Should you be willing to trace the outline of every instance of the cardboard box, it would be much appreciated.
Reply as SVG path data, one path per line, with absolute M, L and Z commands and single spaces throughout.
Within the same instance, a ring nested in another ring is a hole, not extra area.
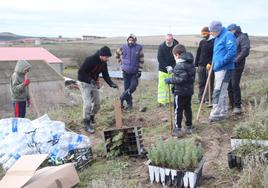
M 0 187 L 3 188 L 22 188 L 20 187 L 27 188 L 67 188 L 71 187 L 79 183 L 79 178 L 74 166 L 71 162 L 60 166 L 45 167 L 41 169 L 37 170 L 37 169 L 47 157 L 47 155 L 39 154 L 37 155 L 25 155 L 20 158 L 7 172 L 0 182 Z

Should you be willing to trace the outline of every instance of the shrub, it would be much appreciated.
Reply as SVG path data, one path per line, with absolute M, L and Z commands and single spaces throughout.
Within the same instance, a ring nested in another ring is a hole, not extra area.
M 234 128 L 234 130 L 233 134 L 235 138 L 244 139 L 245 139 L 268 140 L 268 120 L 267 113 L 268 115 L 267 106 L 267 96 L 265 96 L 261 98 L 259 103 L 256 99 L 255 99 L 253 104 L 249 105 L 249 116 L 247 120 L 246 118 L 246 121 L 239 124 Z
M 202 157 L 203 156 L 203 152 L 201 147 L 199 143 L 197 143 L 192 139 L 178 140 L 170 139 L 165 144 L 162 140 L 158 142 L 148 150 L 148 157 L 153 165 L 169 168 L 175 169 L 186 170 L 195 168 Z

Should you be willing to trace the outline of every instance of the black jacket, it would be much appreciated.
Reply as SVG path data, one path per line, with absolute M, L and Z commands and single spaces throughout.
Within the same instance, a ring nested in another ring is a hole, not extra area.
M 173 45 L 170 47 L 167 46 L 165 42 L 164 42 L 159 46 L 158 51 L 157 57 L 159 64 L 159 71 L 167 73 L 166 67 L 168 66 L 172 66 L 173 69 L 176 64 L 176 63 L 172 53 L 173 47 L 178 44 L 178 41 L 174 39 Z
M 178 62 L 175 67 L 174 70 L 172 80 L 172 84 L 174 84 L 174 94 L 176 95 L 185 96 L 189 96 L 193 95 L 194 91 L 195 71 L 195 67 L 193 63 L 194 59 L 193 55 L 189 52 L 187 52 L 180 55 L 180 60 L 184 61 L 182 62 Z
M 246 59 L 246 58 L 249 54 L 250 50 L 250 41 L 247 34 L 242 33 L 241 29 L 238 25 L 236 32 L 235 33 L 237 44 L 237 54 L 235 60 L 235 67 L 238 69 L 243 69 L 245 65 Z
M 109 85 L 113 84 L 108 72 L 107 63 L 101 61 L 99 55 L 99 51 L 97 51 L 94 55 L 87 57 L 84 62 L 80 67 L 78 71 L 78 80 L 82 82 L 89 83 L 89 85 L 92 79 L 96 81 L 98 81 L 99 75 L 101 72 L 104 79 L 107 83 Z
M 204 39 L 200 41 L 199 46 L 197 50 L 196 58 L 195 61 L 195 65 L 196 67 L 201 66 L 206 66 L 207 64 L 211 64 L 213 55 L 214 38 L 210 40 Z

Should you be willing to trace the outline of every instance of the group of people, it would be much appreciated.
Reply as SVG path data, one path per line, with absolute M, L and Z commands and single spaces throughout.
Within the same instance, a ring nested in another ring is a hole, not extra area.
M 172 84 L 172 91 L 174 95 L 174 123 L 173 134 L 177 136 L 181 135 L 182 121 L 184 112 L 187 133 L 191 133 L 193 129 L 191 103 L 194 90 L 195 75 L 197 69 L 199 90 L 198 97 L 198 101 L 200 104 L 204 92 L 209 70 L 212 69 L 212 75 L 209 81 L 211 82 L 210 86 L 213 91 L 213 105 L 209 119 L 211 123 L 228 117 L 228 93 L 229 95 L 229 104 L 235 114 L 241 113 L 241 100 L 240 81 L 245 64 L 246 58 L 249 54 L 250 46 L 250 42 L 247 34 L 242 33 L 241 28 L 235 24 L 231 24 L 227 28 L 223 27 L 221 22 L 217 21 L 213 21 L 208 27 L 204 27 L 201 31 L 202 39 L 199 44 L 196 55 L 195 60 L 191 52 L 188 52 L 184 46 L 174 39 L 172 34 L 167 34 L 164 41 L 159 47 L 157 57 L 159 64 L 158 94 L 157 101 L 160 107 L 167 105 L 169 102 L 168 92 L 169 84 Z M 118 85 L 112 81 L 109 75 L 107 63 L 112 54 L 109 47 L 104 46 L 91 56 L 87 57 L 78 70 L 78 84 L 81 91 L 83 102 L 83 119 L 85 130 L 90 133 L 94 133 L 95 116 L 100 108 L 99 84 L 99 74 L 102 73 L 103 78 L 110 87 L 118 89 Z M 120 97 L 121 105 L 121 109 L 131 109 L 133 105 L 132 95 L 135 91 L 138 85 L 141 76 L 144 60 L 143 46 L 137 43 L 137 37 L 132 34 L 128 36 L 126 44 L 122 45 L 115 53 L 116 58 L 121 67 L 123 74 L 124 86 L 124 90 Z M 27 76 L 31 66 L 27 61 L 22 60 L 17 63 L 15 70 L 11 78 L 11 95 L 16 117 L 25 117 L 26 106 L 30 104 L 30 98 L 28 89 L 30 81 Z M 206 103 L 210 96 L 206 95 L 204 102 Z

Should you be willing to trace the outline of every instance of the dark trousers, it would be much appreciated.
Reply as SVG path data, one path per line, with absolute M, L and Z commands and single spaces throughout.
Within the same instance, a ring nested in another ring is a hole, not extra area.
M 26 113 L 26 101 L 21 101 L 17 102 L 13 102 L 14 112 L 15 117 L 17 117 L 24 118 Z
M 243 69 L 234 69 L 232 73 L 231 78 L 228 89 L 229 101 L 230 104 L 232 108 L 237 107 L 237 108 L 241 108 L 241 95 L 240 82 L 243 71 Z
M 198 69 L 198 76 L 199 92 L 198 97 L 199 101 L 201 101 L 204 91 L 206 83 L 208 76 L 208 72 L 204 66 L 199 66 Z M 213 90 L 214 84 L 214 73 L 213 70 L 210 78 L 210 82 L 211 96 L 212 97 Z M 208 100 L 208 91 L 207 89 L 207 93 L 205 99 L 206 100 Z
M 191 97 L 193 96 L 183 96 L 175 95 L 174 98 L 174 114 L 175 112 L 174 119 L 175 127 L 181 128 L 181 125 L 183 117 L 183 111 L 186 120 L 185 122 L 186 126 L 191 127 L 192 125 L 192 116 L 191 101 Z
M 124 91 L 120 97 L 121 102 L 121 106 L 123 106 L 123 103 L 125 99 L 126 101 L 128 105 L 128 106 L 132 106 L 133 105 L 132 98 L 132 94 L 136 89 L 138 85 L 138 77 L 137 79 L 136 74 L 130 74 L 123 71 L 124 88 Z

